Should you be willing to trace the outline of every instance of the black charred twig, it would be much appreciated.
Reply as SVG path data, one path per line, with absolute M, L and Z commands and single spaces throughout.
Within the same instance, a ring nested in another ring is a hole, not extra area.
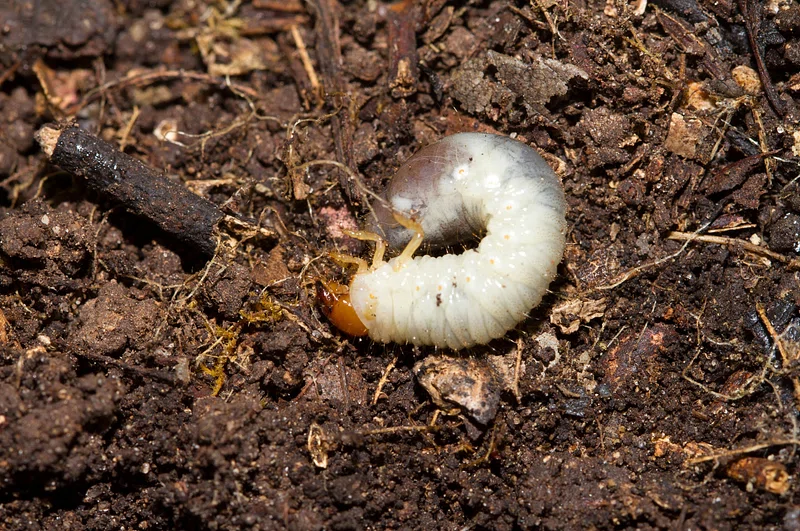
M 118 203 L 127 211 L 152 221 L 167 234 L 208 256 L 214 255 L 218 239 L 218 225 L 223 221 L 234 226 L 246 223 L 225 214 L 213 203 L 193 193 L 179 183 L 169 179 L 165 174 L 118 150 L 112 145 L 81 129 L 73 124 L 48 124 L 37 133 L 37 140 L 53 164 L 70 173 L 84 178 L 89 188 Z M 250 227 L 266 236 L 271 236 L 265 229 Z
M 780 117 L 784 117 L 786 113 L 783 103 L 779 98 L 777 92 L 765 67 L 760 47 L 757 39 L 760 23 L 759 8 L 750 0 L 738 0 L 738 5 L 745 22 L 745 27 L 756 64 L 758 73 L 766 96 L 771 106 Z

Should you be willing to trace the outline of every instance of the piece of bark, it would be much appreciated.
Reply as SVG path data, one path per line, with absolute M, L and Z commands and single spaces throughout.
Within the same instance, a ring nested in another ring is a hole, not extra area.
M 112 145 L 81 129 L 76 124 L 46 124 L 36 135 L 38 142 L 53 164 L 68 172 L 83 178 L 89 188 L 119 204 L 127 211 L 152 221 L 167 234 L 208 256 L 214 254 L 217 242 L 216 231 L 218 223 L 225 217 L 224 213 L 213 203 L 191 192 L 179 183 L 169 179 L 165 174 L 118 150 Z
M 387 19 L 389 30 L 389 52 L 390 56 L 389 73 L 389 85 L 393 98 L 407 98 L 416 92 L 419 75 L 416 35 L 416 29 L 417 21 L 420 15 L 418 7 L 413 0 L 403 0 L 389 6 L 387 10 Z
M 341 73 L 342 60 L 339 19 L 336 13 L 340 7 L 335 0 L 309 0 L 308 5 L 316 18 L 315 25 L 317 59 L 325 92 L 331 99 L 331 103 L 335 109 L 349 109 L 351 105 L 351 97 Z M 349 112 L 336 112 L 330 120 L 337 161 L 352 169 L 356 169 L 354 151 L 355 125 Z M 357 185 L 346 172 L 338 171 L 339 184 L 351 205 L 357 206 L 368 203 Z

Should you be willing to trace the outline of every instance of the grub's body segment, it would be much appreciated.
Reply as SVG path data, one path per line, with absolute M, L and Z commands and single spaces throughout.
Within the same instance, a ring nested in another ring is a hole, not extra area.
M 565 202 L 563 189 L 557 177 L 543 159 L 531 148 L 510 138 L 490 134 L 465 133 L 451 136 L 421 150 L 405 163 L 387 189 L 386 198 L 394 209 L 421 223 L 427 243 L 447 245 L 476 234 L 485 234 L 477 247 L 457 255 L 421 256 L 410 259 L 398 257 L 355 276 L 350 286 L 350 299 L 358 317 L 368 329 L 369 336 L 376 341 L 431 345 L 459 349 L 488 342 L 503 335 L 526 317 L 527 312 L 538 304 L 555 275 L 565 244 Z M 396 223 L 384 208 L 379 228 L 392 246 L 399 246 L 409 240 L 412 232 Z

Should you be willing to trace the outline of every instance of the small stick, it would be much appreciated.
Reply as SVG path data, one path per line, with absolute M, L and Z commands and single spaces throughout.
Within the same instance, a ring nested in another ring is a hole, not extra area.
M 315 71 L 309 55 L 304 41 L 296 25 L 292 25 L 290 28 L 291 33 L 302 62 L 304 68 L 308 77 L 317 100 L 317 104 L 321 107 L 324 102 L 322 94 L 322 89 L 317 75 Z
M 785 348 L 782 340 L 780 336 L 769 319 L 763 306 L 759 301 L 756 305 L 757 312 L 773 341 L 781 356 L 784 370 L 789 370 L 791 365 L 792 360 Z M 800 379 L 792 375 L 790 379 L 792 383 L 796 405 L 800 404 Z
M 218 239 L 217 227 L 220 221 L 230 218 L 211 202 L 191 192 L 181 184 L 169 179 L 165 174 L 118 150 L 112 145 L 70 123 L 45 125 L 35 136 L 51 163 L 70 173 L 84 178 L 89 188 L 118 203 L 127 211 L 152 221 L 167 234 L 208 256 L 212 256 L 215 252 Z
M 522 351 L 523 347 L 521 338 L 517 340 L 517 351 L 516 355 L 513 382 L 511 386 L 511 389 L 515 397 L 518 406 L 521 405 L 521 395 L 519 387 L 520 373 L 521 369 Z
M 758 5 L 749 0 L 738 0 L 738 6 L 745 23 L 745 28 L 757 68 L 757 72 L 761 81 L 764 92 L 768 101 L 776 113 L 781 117 L 786 116 L 786 110 L 777 92 L 764 63 L 758 40 L 759 27 L 761 23 Z
M 410 425 L 406 426 L 398 426 L 366 430 L 356 433 L 361 436 L 369 436 L 407 432 L 431 432 L 439 430 L 436 426 L 423 425 Z
M 400 0 L 387 8 L 387 18 L 389 29 L 389 50 L 390 54 L 389 73 L 389 85 L 393 97 L 398 98 L 408 97 L 417 91 L 417 86 L 419 74 L 416 35 L 415 31 L 419 13 L 414 0 Z
M 140 110 L 138 106 L 134 106 L 130 117 L 125 128 L 122 133 L 119 144 L 119 151 L 123 153 L 128 143 L 129 137 L 134 125 L 138 118 L 140 114 Z
M 763 450 L 775 446 L 800 445 L 800 440 L 796 439 L 778 439 L 737 449 L 723 451 L 705 456 L 687 459 L 684 463 L 685 467 L 705 462 L 722 458 L 731 457 Z
M 385 369 L 382 376 L 379 381 L 377 386 L 373 397 L 372 404 L 373 405 L 377 404 L 381 394 L 384 386 L 388 380 L 389 375 L 394 368 L 398 358 L 396 355 Z
M 255 9 L 262 9 L 282 12 L 297 13 L 301 13 L 305 10 L 303 4 L 298 0 L 254 0 L 252 4 Z
M 341 7 L 336 0 L 308 0 L 307 5 L 310 11 L 314 13 L 315 22 L 317 68 L 318 68 L 325 94 L 332 98 L 332 106 L 337 109 L 346 109 L 341 113 L 337 112 L 331 118 L 331 129 L 337 161 L 351 168 L 356 168 L 354 150 L 355 129 L 354 114 L 349 111 L 353 100 L 345 86 L 341 71 L 342 60 L 339 19 L 337 13 Z M 349 203 L 356 205 L 367 204 L 366 198 L 357 187 L 356 183 L 349 181 L 347 173 L 339 172 L 339 183 Z
M 667 239 L 690 242 L 694 241 L 736 247 L 740 248 L 751 253 L 771 258 L 787 265 L 791 270 L 800 269 L 800 259 L 790 258 L 745 240 L 721 236 L 702 235 L 677 231 L 673 231 L 668 234 Z
M 792 360 L 790 358 L 784 347 L 783 343 L 773 324 L 769 319 L 763 306 L 760 302 L 756 302 L 756 308 L 757 312 L 778 350 L 782 359 L 784 368 L 788 368 Z

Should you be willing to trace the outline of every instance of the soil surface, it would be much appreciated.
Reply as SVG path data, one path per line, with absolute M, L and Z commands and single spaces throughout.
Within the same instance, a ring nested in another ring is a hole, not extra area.
M 2 529 L 399 529 L 800 529 L 797 479 L 800 393 L 800 126 L 800 4 L 787 0 L 532 1 L 410 2 L 115 0 L 11 0 L 0 6 L 0 523 Z M 538 149 L 563 180 L 569 204 L 568 250 L 544 303 L 504 339 L 461 353 L 348 338 L 328 324 L 315 299 L 320 280 L 346 282 L 348 273 L 328 258 L 333 250 L 370 258 L 372 246 L 345 236 L 368 213 L 368 203 L 409 155 L 446 135 L 466 130 L 512 135 Z M 42 125 L 69 120 L 183 184 L 247 226 L 221 227 L 212 260 L 48 161 L 34 137 Z M 449 386 L 478 379 L 484 382 L 453 391 Z

